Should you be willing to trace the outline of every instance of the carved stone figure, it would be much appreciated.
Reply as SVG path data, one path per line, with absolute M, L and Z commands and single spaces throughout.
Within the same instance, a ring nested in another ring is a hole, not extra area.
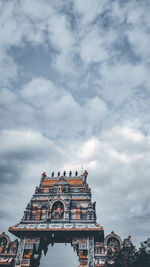
M 53 204 L 55 205 L 54 206 L 52 210 L 52 219 L 61 219 L 63 216 L 64 211 L 63 208 L 63 204 L 62 206 L 61 202 L 57 202 Z

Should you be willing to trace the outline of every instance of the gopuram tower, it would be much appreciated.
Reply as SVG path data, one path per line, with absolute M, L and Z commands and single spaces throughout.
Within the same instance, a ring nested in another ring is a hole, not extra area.
M 20 240 L 16 258 L 15 266 L 18 267 L 28 266 L 33 267 L 38 267 L 40 264 L 40 260 L 42 251 L 46 254 L 49 244 L 62 243 L 70 243 L 73 248 L 77 253 L 79 261 L 79 267 L 85 267 L 104 266 L 96 263 L 101 261 L 100 254 L 98 255 L 96 251 L 104 241 L 104 232 L 103 227 L 96 222 L 95 202 L 92 204 L 91 194 L 91 190 L 88 185 L 87 180 L 87 170 L 80 177 L 76 171 L 74 177 L 70 171 L 69 176 L 66 176 L 66 171 L 61 176 L 59 171 L 56 177 L 53 172 L 51 177 L 47 177 L 45 172 L 43 172 L 39 187 L 37 186 L 30 202 L 27 206 L 22 219 L 19 223 L 9 228 L 9 231 L 21 239 Z

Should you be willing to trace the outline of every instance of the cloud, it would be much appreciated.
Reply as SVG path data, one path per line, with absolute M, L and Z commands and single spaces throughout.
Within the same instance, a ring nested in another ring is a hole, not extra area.
M 72 33 L 69 29 L 69 24 L 67 21 L 66 16 L 62 15 L 56 16 L 56 15 L 50 19 L 48 23 L 48 29 L 50 36 L 50 41 L 53 43 L 54 47 L 60 49 L 60 51 L 64 49 L 65 50 L 71 47 L 73 43 L 73 37 Z
M 149 227 L 149 172 L 150 121 L 149 66 L 149 4 L 147 0 L 141 2 L 133 1 L 99 1 L 95 0 L 79 1 L 40 1 L 29 0 L 21 2 L 17 1 L 6 1 L 0 2 L 0 32 L 1 36 L 0 51 L 0 122 L 1 126 L 0 135 L 1 146 L 0 183 L 0 195 L 2 211 L 1 231 L 7 231 L 9 224 L 13 225 L 22 217 L 24 208 L 31 197 L 43 171 L 50 175 L 52 171 L 76 170 L 80 173 L 82 168 L 88 170 L 89 174 L 88 181 L 93 193 L 93 199 L 97 201 L 97 212 L 98 220 L 104 227 L 106 235 L 113 230 L 123 238 L 131 234 L 136 244 L 147 238 Z M 73 263 L 69 259 L 68 266 Z
M 0 147 L 1 160 L 0 168 L 1 174 L 1 178 L 0 180 L 1 186 L 5 186 L 5 184 L 13 183 L 18 184 L 22 183 L 21 180 L 25 179 L 24 173 L 26 174 L 33 164 L 33 169 L 35 173 L 34 167 L 35 168 L 39 170 L 44 168 L 44 161 L 45 163 L 45 169 L 48 162 L 55 165 L 56 159 L 62 161 L 62 149 L 58 147 L 50 140 L 45 137 L 39 133 L 34 131 L 4 130 L 0 132 L 1 148 Z M 45 157 L 48 159 L 45 161 Z M 37 163 L 39 167 L 37 168 Z
M 142 152 L 142 148 L 144 151 L 148 150 L 149 144 L 149 137 L 146 136 L 141 132 L 139 130 L 130 128 L 131 127 L 127 125 L 122 127 L 118 126 L 111 129 L 111 133 L 105 133 L 104 137 L 103 135 L 104 141 L 106 138 L 108 143 L 113 145 L 114 147 L 115 148 L 120 151 L 126 151 L 130 153 Z
M 96 18 L 98 16 L 103 12 L 105 11 L 107 4 L 108 6 L 108 1 L 106 0 L 106 1 L 104 0 L 100 2 L 96 0 L 96 1 L 87 0 L 86 3 L 86 5 L 84 1 L 82 1 L 82 2 L 78 0 L 76 1 L 74 1 L 74 6 L 75 10 L 77 13 L 81 18 L 81 23 L 85 25 L 92 23 Z
M 29 18 L 32 18 L 33 21 L 37 22 L 37 20 L 40 21 L 47 20 L 53 13 L 53 9 L 51 5 L 46 1 L 42 1 L 44 2 L 44 4 L 39 1 L 39 0 L 37 1 L 33 0 L 32 2 L 28 0 L 25 2 L 20 2 L 19 6 L 21 11 Z
M 147 31 L 148 29 L 149 20 L 148 17 L 148 11 L 147 13 L 145 9 L 149 6 L 147 5 L 145 0 L 142 4 L 141 2 L 139 6 L 138 4 L 134 9 L 130 9 L 130 10 L 127 14 L 127 21 L 131 26 L 127 33 L 130 42 L 133 47 L 134 51 L 139 57 L 148 62 L 149 62 L 149 58 L 150 52 L 148 44 L 150 37 L 150 36 Z M 142 39 L 142 43 L 141 41 Z
M 103 61 L 108 59 L 108 54 L 105 46 L 99 32 L 95 31 L 91 31 L 84 39 L 81 43 L 80 55 L 82 59 L 85 63 L 98 62 Z
M 85 99 L 85 103 L 82 105 L 75 100 L 71 93 L 67 91 L 63 88 L 58 88 L 49 80 L 41 78 L 35 78 L 27 84 L 24 87 L 20 94 L 24 102 L 31 108 L 36 108 L 35 112 L 37 117 L 39 117 L 38 123 L 42 124 L 44 128 L 48 130 L 52 127 L 52 131 L 56 133 L 61 132 L 61 135 L 73 135 L 73 133 L 76 135 L 82 132 L 86 131 L 85 123 L 89 124 L 89 130 L 93 127 L 98 127 L 99 122 L 105 118 L 109 113 L 108 109 L 104 101 L 102 101 L 99 97 L 95 97 L 91 99 Z
M 28 105 L 27 104 L 22 102 L 19 95 L 14 91 L 10 89 L 6 88 L 2 88 L 1 91 L 0 108 L 1 116 L 0 120 L 2 125 L 3 125 L 3 129 L 14 129 L 30 127 L 31 124 L 35 125 L 37 120 L 36 119 L 33 108 Z
M 3 49 L 1 52 L 0 59 L 0 81 L 1 87 L 4 86 L 10 86 L 11 83 L 17 79 L 17 77 L 19 70 L 18 66 L 11 57 L 4 52 L 3 53 Z
M 123 104 L 123 102 L 133 96 L 137 97 L 136 91 L 139 91 L 139 87 L 143 87 L 143 91 L 146 91 L 146 87 L 147 88 L 149 83 L 149 79 L 147 74 L 148 70 L 147 67 L 142 64 L 136 65 L 131 64 L 127 63 L 125 64 L 117 63 L 112 66 L 113 65 L 107 65 L 103 64 L 103 65 L 100 69 L 100 73 L 103 78 L 100 84 L 99 92 L 102 97 L 108 101 L 112 103 L 116 106 Z
M 52 102 L 57 100 L 58 97 L 60 97 L 59 92 L 58 94 L 57 89 L 53 83 L 49 80 L 47 80 L 39 77 L 33 79 L 27 84 L 24 87 L 21 93 L 23 99 L 33 106 L 37 108 L 44 108 Z
M 148 191 L 149 179 L 149 149 L 148 151 L 149 143 L 149 137 L 144 136 L 141 132 L 125 127 L 120 128 L 116 127 L 108 132 L 104 131 L 101 138 L 93 138 L 79 144 L 75 143 L 76 149 L 76 153 L 74 153 L 74 159 L 72 156 L 72 161 L 64 166 L 68 169 L 74 169 L 77 165 L 80 170 L 82 164 L 86 170 L 87 168 L 89 172 L 88 181 L 93 190 L 93 194 L 94 198 L 97 202 L 97 211 L 98 219 L 105 227 L 105 231 L 110 228 L 110 220 L 111 222 L 111 226 L 114 231 L 123 231 L 124 237 L 127 233 L 132 233 L 137 245 L 140 239 L 136 234 L 139 230 L 140 225 L 136 219 L 144 216 L 147 221 L 149 217 L 149 195 Z M 121 228 L 126 220 L 126 226 L 124 230 Z M 146 226 L 145 233 L 148 233 L 148 226 Z M 72 149 L 74 152 L 74 147 Z
M 3 155 L 7 155 L 11 158 L 15 159 L 16 157 L 21 160 L 21 159 L 26 160 L 26 157 L 29 161 L 29 157 L 32 157 L 32 159 L 36 157 L 40 154 L 41 158 L 41 154 L 45 153 L 46 149 L 50 151 L 53 146 L 51 142 L 40 134 L 32 131 L 8 131 L 6 130 L 1 132 L 1 134 L 0 138 L 2 142 L 1 150 L 1 154 Z

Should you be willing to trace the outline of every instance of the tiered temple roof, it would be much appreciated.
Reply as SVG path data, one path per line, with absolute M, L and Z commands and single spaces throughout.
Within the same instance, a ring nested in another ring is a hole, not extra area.
M 19 223 L 9 228 L 9 231 L 17 236 L 23 235 L 23 232 L 37 232 L 46 231 L 50 232 L 55 231 L 85 231 L 90 231 L 97 232 L 97 236 L 101 235 L 103 239 L 103 227 L 99 225 L 96 221 L 95 201 L 93 204 L 91 197 L 91 190 L 88 185 L 87 180 L 87 176 L 88 174 L 86 170 L 82 175 L 78 175 L 77 172 L 73 176 L 70 170 L 69 176 L 67 176 L 65 171 L 61 176 L 59 171 L 56 177 L 53 172 L 51 177 L 47 177 L 46 172 L 43 173 L 41 178 L 40 185 L 36 187 L 35 192 L 30 202 L 27 206 L 22 219 Z

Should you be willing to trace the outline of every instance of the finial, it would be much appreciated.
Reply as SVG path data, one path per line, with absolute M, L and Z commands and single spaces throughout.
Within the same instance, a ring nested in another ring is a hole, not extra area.
M 66 175 L 66 171 L 64 171 L 63 175 L 65 176 Z
M 87 170 L 86 169 L 83 174 L 86 178 L 88 174 Z
M 76 177 L 78 174 L 77 170 L 75 173 Z
M 52 172 L 52 177 L 54 177 L 54 172 Z
M 60 175 L 60 171 L 58 171 L 58 178 Z
M 70 169 L 69 175 L 71 178 L 72 173 Z
M 42 175 L 42 177 L 47 177 L 46 172 L 43 172 Z

